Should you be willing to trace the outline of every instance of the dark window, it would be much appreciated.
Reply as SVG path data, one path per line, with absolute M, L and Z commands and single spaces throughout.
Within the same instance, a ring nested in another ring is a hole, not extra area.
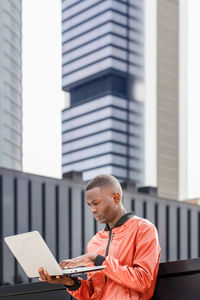
M 191 257 L 191 210 L 188 210 L 187 213 L 187 220 L 188 234 L 187 239 L 188 237 L 188 259 L 192 258 Z
M 119 75 L 109 74 L 108 74 L 99 78 L 92 80 L 91 81 L 73 88 L 70 91 L 71 101 L 71 105 L 75 105 L 79 103 L 94 99 L 105 95 L 115 95 L 120 97 L 127 98 L 128 93 L 127 90 L 127 78 Z

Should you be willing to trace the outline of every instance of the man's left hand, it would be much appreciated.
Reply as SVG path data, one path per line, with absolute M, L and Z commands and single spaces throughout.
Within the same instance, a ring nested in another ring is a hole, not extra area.
M 65 285 L 72 286 L 74 285 L 74 281 L 73 278 L 71 278 L 65 275 L 54 276 L 50 276 L 48 272 L 42 267 L 38 270 L 40 276 L 39 280 L 45 282 L 47 282 L 55 284 L 63 284 Z
M 84 266 L 89 264 L 93 262 L 94 262 L 94 261 L 97 256 L 97 254 L 93 253 L 89 253 L 72 259 L 66 260 L 64 260 L 60 262 L 60 266 L 63 270 L 63 268 L 68 268 L 78 266 Z

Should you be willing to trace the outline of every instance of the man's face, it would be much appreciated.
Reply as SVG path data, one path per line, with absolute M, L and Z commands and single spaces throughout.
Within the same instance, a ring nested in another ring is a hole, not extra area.
M 97 220 L 101 223 L 107 223 L 112 221 L 116 215 L 116 214 L 118 210 L 118 206 L 115 201 L 114 198 L 114 193 L 112 188 L 106 188 L 104 189 L 97 187 L 94 188 L 88 191 L 86 191 L 86 201 L 90 208 L 90 210 L 96 220 Z

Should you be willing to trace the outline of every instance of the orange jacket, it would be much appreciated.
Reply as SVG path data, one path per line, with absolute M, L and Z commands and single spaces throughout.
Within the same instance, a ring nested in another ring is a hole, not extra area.
M 157 231 L 154 225 L 147 220 L 133 215 L 132 213 L 128 213 L 121 218 L 111 230 L 107 225 L 105 229 L 97 233 L 89 242 L 87 252 L 90 253 L 97 253 L 98 255 L 94 263 L 96 264 L 102 264 L 107 267 L 100 271 L 88 273 L 87 280 L 80 279 L 72 288 L 68 290 L 74 298 L 82 300 L 92 299 L 105 300 L 123 300 L 127 299 L 138 300 L 146 300 L 151 299 L 154 291 L 159 265 L 160 254 L 161 252 L 158 239 Z

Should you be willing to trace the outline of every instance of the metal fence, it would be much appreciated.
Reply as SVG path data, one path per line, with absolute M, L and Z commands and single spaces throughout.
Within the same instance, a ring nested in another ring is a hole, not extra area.
M 38 230 L 44 238 L 58 261 L 85 253 L 88 241 L 97 231 L 104 227 L 94 220 L 84 199 L 84 182 L 67 179 L 61 180 L 14 171 L 10 171 L 5 169 L 0 169 L 0 238 L 1 242 L 0 247 L 0 281 L 1 285 L 30 281 L 16 261 L 3 240 L 5 236 L 34 230 Z M 198 206 L 186 203 L 157 198 L 155 194 L 147 194 L 138 192 L 134 189 L 130 190 L 124 189 L 124 204 L 127 211 L 134 210 L 137 215 L 148 219 L 155 224 L 158 230 L 162 252 L 161 262 L 200 257 L 200 207 Z

